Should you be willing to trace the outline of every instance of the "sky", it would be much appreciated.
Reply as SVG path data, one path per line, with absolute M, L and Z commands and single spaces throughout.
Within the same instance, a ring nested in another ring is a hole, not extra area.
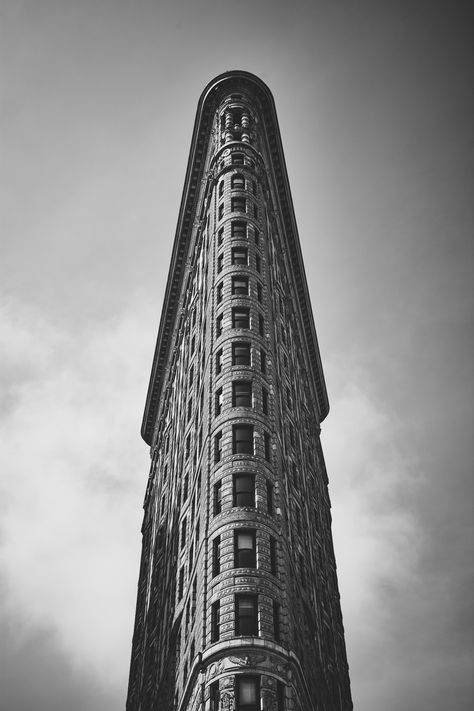
M 1 146 L 0 216 L 0 711 L 115 711 L 125 704 L 140 550 L 141 509 L 150 459 L 140 428 L 197 104 L 205 84 L 225 70 L 244 69 L 266 81 L 275 99 L 331 407 L 322 432 L 332 503 L 334 537 L 354 704 L 357 711 L 466 711 L 473 707 L 472 546 L 473 541 L 472 428 L 473 293 L 472 288 L 472 6 L 462 0 L 311 0 L 231 0 L 2 0 L 0 7 Z

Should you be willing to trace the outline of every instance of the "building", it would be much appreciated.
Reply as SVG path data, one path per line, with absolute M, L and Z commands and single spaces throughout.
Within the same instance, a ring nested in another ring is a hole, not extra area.
M 332 539 L 328 481 L 319 438 L 320 424 L 328 412 L 328 401 L 273 98 L 265 83 L 245 71 L 231 71 L 217 77 L 206 87 L 199 102 L 141 434 L 151 449 L 151 466 L 144 504 L 143 543 L 127 705 L 127 711 L 347 711 L 352 706 Z

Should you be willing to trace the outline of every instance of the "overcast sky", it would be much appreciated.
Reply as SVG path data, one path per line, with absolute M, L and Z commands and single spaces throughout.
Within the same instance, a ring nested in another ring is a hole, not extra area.
M 148 451 L 139 433 L 198 97 L 209 80 L 227 69 L 245 69 L 266 81 L 275 97 L 331 406 L 322 434 L 333 505 L 334 536 L 355 708 L 360 711 L 466 711 L 472 708 L 472 325 L 472 15 L 463 0 L 296 0 L 286 3 L 264 0 L 3 0 L 0 5 L 2 102 L 1 115 L 1 176 L 0 629 L 0 711 L 113 711 L 124 708 L 139 564 L 141 508 L 149 466 Z

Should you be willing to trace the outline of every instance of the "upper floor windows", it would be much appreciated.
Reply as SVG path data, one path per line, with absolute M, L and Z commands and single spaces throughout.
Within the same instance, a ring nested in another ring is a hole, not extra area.
M 218 218 L 220 221 L 223 217 L 224 213 L 224 203 L 222 203 L 219 205 L 218 212 Z
M 215 358 L 215 362 L 216 374 L 220 374 L 222 371 L 222 365 L 223 353 L 222 349 L 219 349 L 216 354 Z
M 214 460 L 216 463 L 220 461 L 222 457 L 222 430 L 215 435 L 214 442 Z
M 232 365 L 251 365 L 251 348 L 249 343 L 239 342 L 234 342 L 232 345 Z
M 232 176 L 231 181 L 231 188 L 234 189 L 245 189 L 245 179 L 243 175 L 239 174 L 236 174 Z
M 236 307 L 232 309 L 232 328 L 245 329 L 250 329 L 250 310 L 247 308 Z
M 240 197 L 235 197 L 231 199 L 231 211 L 234 212 L 236 211 L 241 212 L 246 212 L 246 198 L 242 197 L 238 196 Z
M 237 265 L 248 266 L 248 252 L 247 248 L 243 247 L 234 247 L 231 251 L 231 260 L 233 265 Z
M 220 181 L 219 186 L 218 193 L 219 197 L 222 197 L 224 190 L 224 180 Z
M 234 567 L 239 568 L 256 568 L 256 531 L 253 529 L 242 529 L 234 532 Z
M 218 642 L 220 635 L 220 601 L 218 600 L 212 604 L 211 609 L 211 643 Z
M 247 236 L 247 223 L 242 221 L 233 221 L 231 224 L 231 236 L 234 238 L 245 239 Z
M 238 380 L 232 383 L 232 407 L 252 407 L 252 385 L 251 381 Z
M 234 474 L 233 481 L 233 506 L 255 507 L 255 475 L 247 473 Z
M 231 161 L 232 165 L 243 165 L 244 163 L 244 158 L 243 154 L 233 153 L 232 156 Z
M 254 429 L 252 425 L 247 425 L 240 424 L 236 425 L 233 425 L 233 454 L 254 454 Z
M 248 296 L 249 292 L 249 281 L 248 277 L 239 275 L 240 276 L 232 276 L 232 295 L 239 295 Z
M 258 636 L 258 599 L 257 595 L 251 594 L 237 594 L 235 597 L 235 632 L 236 636 L 242 635 L 249 636 Z

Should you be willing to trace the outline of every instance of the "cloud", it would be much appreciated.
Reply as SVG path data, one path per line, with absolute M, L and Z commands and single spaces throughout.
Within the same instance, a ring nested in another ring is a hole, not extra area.
M 139 436 L 139 414 L 142 410 L 151 348 L 147 325 L 152 317 L 143 300 L 131 298 L 129 309 L 114 319 L 81 333 L 59 331 L 31 308 L 13 312 L 11 306 L 4 309 L 5 339 L 2 345 L 9 371 L 8 409 L 1 414 L 0 426 L 2 445 L 0 454 L 2 515 L 0 554 L 0 570 L 4 587 L 3 613 L 15 621 L 21 636 L 49 633 L 48 645 L 54 644 L 70 664 L 83 674 L 93 675 L 105 689 L 126 689 L 139 558 L 140 505 L 147 476 L 147 451 Z

